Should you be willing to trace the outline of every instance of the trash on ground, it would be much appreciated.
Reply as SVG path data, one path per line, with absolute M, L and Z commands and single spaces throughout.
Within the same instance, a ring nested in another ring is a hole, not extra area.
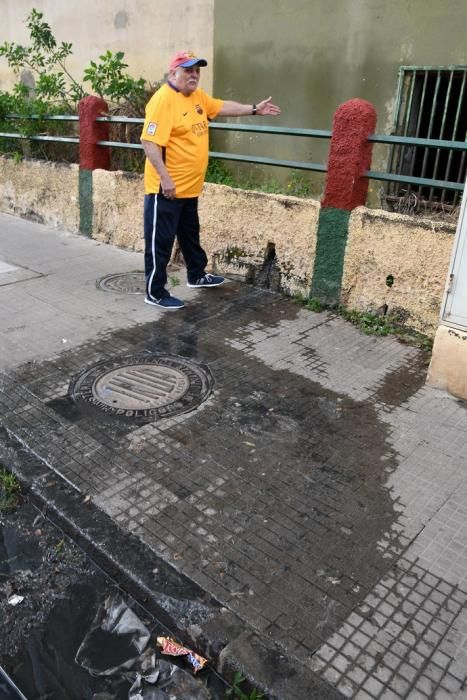
M 24 598 L 25 597 L 15 594 L 8 598 L 8 604 L 14 606 L 15 606 L 23 602 Z
M 175 656 L 186 656 L 186 659 L 193 669 L 195 673 L 202 669 L 207 664 L 207 660 L 190 649 L 178 643 L 172 639 L 167 637 L 158 637 L 157 642 L 163 654 Z
M 195 678 L 188 672 L 166 660 L 156 658 L 155 649 L 148 645 L 151 636 L 149 630 L 119 596 L 115 595 L 107 598 L 99 608 L 89 630 L 82 641 L 75 658 L 76 662 L 95 676 L 107 676 L 119 674 L 132 684 L 128 692 L 128 700 L 209 700 L 211 696 L 205 685 Z M 206 660 L 178 644 L 183 651 L 178 651 L 176 655 L 191 654 L 196 662 L 198 670 L 206 664 Z M 171 644 L 177 644 L 170 639 Z
M 132 667 L 135 661 L 141 654 L 149 641 L 150 633 L 136 615 L 132 612 L 121 598 L 117 596 L 109 596 L 99 608 L 91 627 L 80 646 L 76 655 L 76 661 L 93 675 L 110 675 L 120 670 Z
M 128 700 L 210 700 L 211 696 L 206 687 L 190 673 L 163 659 L 156 659 L 153 650 L 148 656 L 149 662 L 147 670 L 143 668 L 136 674 L 136 678 L 129 692 Z

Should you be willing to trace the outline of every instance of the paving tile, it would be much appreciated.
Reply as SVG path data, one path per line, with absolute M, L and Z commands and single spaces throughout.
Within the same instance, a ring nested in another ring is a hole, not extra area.
M 0 410 L 5 428 L 41 461 L 41 474 L 62 478 L 177 568 L 283 650 L 289 651 L 346 697 L 373 698 L 461 697 L 467 666 L 467 556 L 466 407 L 449 396 L 424 385 L 426 367 L 419 351 L 392 338 L 370 338 L 333 314 L 314 314 L 271 292 L 231 282 L 209 297 L 189 292 L 186 314 L 166 318 L 123 294 L 116 300 L 95 288 L 95 280 L 111 272 L 138 269 L 142 257 L 67 236 L 71 258 L 76 261 L 73 296 L 66 297 L 65 270 L 52 256 L 62 234 L 37 227 L 39 278 L 0 287 L 0 321 L 8 339 L 0 363 Z M 152 352 L 178 354 L 210 366 L 216 389 L 197 410 L 145 425 L 109 420 L 99 414 L 83 412 L 68 395 L 69 382 L 85 368 L 111 357 Z M 2 235 L 0 259 L 9 244 L 18 256 L 29 236 Z

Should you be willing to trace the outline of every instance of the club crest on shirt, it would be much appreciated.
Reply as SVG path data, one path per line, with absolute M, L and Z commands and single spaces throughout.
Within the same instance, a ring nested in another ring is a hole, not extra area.
M 201 137 L 206 136 L 208 133 L 208 125 L 206 121 L 206 120 L 203 121 L 192 125 L 191 129 L 193 134 L 196 136 Z
M 198 104 L 194 106 L 196 107 L 195 108 L 198 114 L 203 114 L 203 110 L 201 106 Z
M 152 122 L 150 122 L 147 127 L 147 133 L 152 136 L 153 135 L 155 134 L 157 128 L 157 124 Z

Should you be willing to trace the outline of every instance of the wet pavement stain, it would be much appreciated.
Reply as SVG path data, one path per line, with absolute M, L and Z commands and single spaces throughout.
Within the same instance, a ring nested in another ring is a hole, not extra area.
M 176 316 L 158 318 L 157 322 L 104 335 L 52 361 L 16 369 L 13 384 L 30 387 L 36 400 L 20 391 L 9 393 L 10 410 L 16 413 L 15 431 L 34 451 L 92 498 L 124 528 L 128 528 L 255 629 L 286 647 L 291 640 L 311 652 L 328 637 L 390 568 L 401 548 L 396 536 L 387 538 L 398 516 L 385 483 L 398 458 L 388 444 L 388 427 L 378 418 L 377 409 L 368 401 L 355 401 L 284 369 L 276 370 L 226 341 L 244 337 L 244 328 L 255 321 L 257 309 L 262 308 L 258 330 L 273 339 L 278 322 L 297 318 L 299 308 L 271 293 L 230 284 L 216 296 L 216 303 L 204 303 L 201 297 Z M 122 431 L 99 422 L 84 413 L 69 413 L 63 388 L 81 369 L 105 358 L 140 352 L 168 352 L 206 362 L 215 378 L 214 394 L 200 409 L 168 421 Z M 400 399 L 404 400 L 419 384 L 417 361 Z M 379 400 L 400 401 L 391 384 L 380 389 Z
M 383 403 L 390 406 L 399 406 L 406 401 L 412 396 L 425 384 L 429 360 L 429 354 L 421 349 L 412 359 L 399 368 L 387 374 L 384 380 L 377 390 L 373 398 L 375 401 Z

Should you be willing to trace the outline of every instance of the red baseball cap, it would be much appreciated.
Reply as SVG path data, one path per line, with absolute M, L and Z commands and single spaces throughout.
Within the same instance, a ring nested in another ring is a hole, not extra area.
M 178 67 L 182 67 L 187 68 L 196 65 L 203 67 L 208 65 L 206 60 L 196 57 L 194 53 L 190 51 L 182 51 L 176 53 L 172 58 L 169 65 L 169 70 L 174 70 Z

